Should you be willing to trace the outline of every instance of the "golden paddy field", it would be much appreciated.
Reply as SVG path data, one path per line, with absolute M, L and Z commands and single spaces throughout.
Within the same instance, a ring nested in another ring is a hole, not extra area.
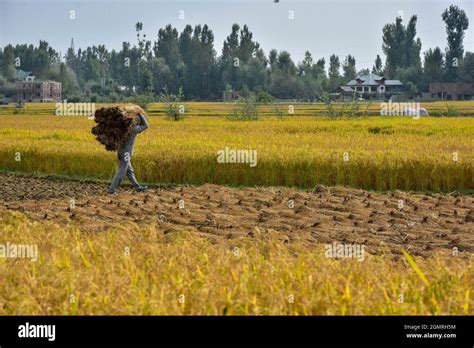
M 314 108 L 323 106 L 310 104 L 296 106 L 294 115 L 281 120 L 267 115 L 254 122 L 229 121 L 225 116 L 232 110 L 230 103 L 189 103 L 188 117 L 176 123 L 165 117 L 157 117 L 159 104 L 149 105 L 151 128 L 138 138 L 133 164 L 140 179 L 150 183 L 178 183 L 197 184 L 210 183 L 240 186 L 277 185 L 310 188 L 317 184 L 342 185 L 373 190 L 461 191 L 472 190 L 474 185 L 474 118 L 436 117 L 417 119 L 407 116 L 383 116 L 331 119 L 309 116 Z M 103 179 L 110 179 L 116 167 L 116 156 L 104 150 L 89 131 L 95 123 L 83 116 L 54 116 L 54 104 L 29 104 L 20 114 L 1 115 L 0 138 L 0 167 L 8 171 L 31 172 Z M 247 164 L 221 164 L 217 162 L 217 151 L 225 149 L 257 150 L 257 166 L 252 168 Z M 457 109 L 472 110 L 473 102 L 453 102 Z M 0 109 L 0 113 L 12 113 L 12 109 Z
M 36 263 L 26 259 L 8 260 L 0 259 L 0 315 L 280 315 L 474 315 L 472 290 L 474 279 L 472 258 L 435 255 L 428 259 L 416 258 L 418 274 L 404 258 L 393 262 L 390 255 L 367 256 L 363 263 L 354 259 L 338 260 L 325 258 L 323 245 L 309 248 L 298 243 L 284 244 L 268 236 L 212 243 L 207 239 L 192 232 L 164 234 L 157 232 L 156 226 L 151 225 L 145 228 L 130 224 L 112 229 L 107 233 L 85 234 L 73 226 L 60 226 L 52 222 L 39 223 L 31 221 L 20 213 L 6 213 L 0 218 L 1 242 L 14 240 L 18 243 L 39 243 L 40 256 Z

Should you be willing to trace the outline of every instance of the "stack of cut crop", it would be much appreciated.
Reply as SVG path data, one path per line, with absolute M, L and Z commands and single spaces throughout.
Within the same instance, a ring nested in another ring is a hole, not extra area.
M 139 121 L 138 114 L 146 115 L 143 109 L 136 105 L 118 105 L 120 106 L 103 107 L 95 111 L 95 122 L 98 124 L 92 128 L 92 134 L 94 134 L 99 142 L 105 146 L 106 150 L 111 151 L 116 151 L 121 143 L 127 139 L 130 134 L 132 129 Z

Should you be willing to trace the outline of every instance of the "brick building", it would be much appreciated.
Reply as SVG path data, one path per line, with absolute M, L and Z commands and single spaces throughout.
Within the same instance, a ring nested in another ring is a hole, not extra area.
M 43 102 L 60 101 L 62 97 L 62 85 L 60 82 L 50 81 L 38 81 L 31 79 L 27 79 L 23 81 L 16 81 L 17 102 Z
M 470 100 L 474 99 L 474 83 L 444 83 L 439 82 L 435 83 L 431 83 L 429 86 L 429 92 L 432 99 L 439 100 Z

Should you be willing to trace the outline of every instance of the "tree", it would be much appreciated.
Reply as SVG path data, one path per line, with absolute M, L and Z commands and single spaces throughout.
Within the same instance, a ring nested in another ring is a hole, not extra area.
M 421 65 L 421 61 L 420 54 L 422 45 L 420 39 L 416 37 L 416 30 L 417 16 L 413 15 L 410 19 L 406 27 L 405 32 L 405 38 L 403 48 L 404 53 L 402 61 L 402 67 L 410 67 L 414 66 L 420 69 Z
M 466 53 L 459 67 L 459 73 L 460 79 L 462 82 L 469 83 L 474 83 L 474 53 L 472 52 L 466 52 Z
M 305 68 L 309 68 L 312 67 L 313 63 L 313 59 L 311 53 L 308 51 L 306 51 L 305 54 L 305 56 L 302 62 L 302 64 Z
M 411 98 L 415 97 L 418 92 L 417 86 L 412 82 L 410 81 L 406 83 L 405 90 L 405 94 L 407 97 L 411 99 Z
M 457 70 L 459 62 L 463 57 L 464 51 L 463 47 L 464 31 L 469 27 L 469 20 L 464 11 L 457 6 L 452 5 L 442 13 L 442 18 L 446 25 L 446 29 L 448 45 L 446 49 L 446 61 L 447 79 L 450 81 L 454 81 L 458 75 Z
M 277 67 L 283 72 L 288 74 L 293 75 L 296 73 L 296 67 L 293 61 L 289 52 L 285 51 L 281 51 L 278 55 L 277 63 Z
M 401 52 L 402 50 L 405 32 L 402 23 L 402 18 L 397 16 L 395 23 L 386 24 L 382 29 L 383 33 L 383 42 L 382 49 L 386 56 L 386 66 L 385 71 L 388 77 L 393 77 L 397 68 L 397 67 L 401 66 Z
M 323 91 L 323 85 L 325 81 L 324 62 L 322 67 L 319 65 L 314 63 L 311 53 L 306 50 L 304 60 L 298 65 L 298 77 L 300 81 L 301 87 L 301 91 L 303 99 L 308 101 L 312 101 L 316 99 Z
M 301 97 L 302 85 L 301 81 L 296 77 L 297 69 L 293 61 L 290 54 L 286 51 L 277 52 L 272 50 L 271 52 L 270 61 L 272 62 L 270 70 L 270 77 L 269 90 L 271 94 L 281 99 L 292 99 Z
M 163 28 L 159 30 L 157 40 L 154 44 L 154 51 L 155 57 L 159 57 L 163 58 L 166 64 L 170 67 L 172 71 L 176 71 L 181 59 L 178 38 L 178 31 L 169 24 L 163 29 Z
M 67 99 L 67 97 L 75 88 L 76 87 L 74 81 L 74 75 L 71 69 L 67 67 L 68 66 L 64 63 L 60 63 L 58 78 L 58 79 L 62 84 L 63 94 Z
M 190 94 L 197 98 L 205 100 L 211 97 L 211 88 L 210 84 L 211 80 L 211 73 L 213 73 L 213 66 L 215 63 L 215 53 L 213 45 L 214 41 L 214 35 L 207 25 L 202 26 L 199 25 L 195 26 L 191 44 L 193 55 L 193 61 L 192 61 L 190 78 L 191 78 Z
M 242 81 L 245 81 L 245 85 L 252 91 L 258 91 L 266 89 L 267 85 L 267 78 L 268 76 L 266 67 L 267 63 L 264 53 L 260 49 L 260 53 L 255 57 L 250 58 L 248 62 L 241 67 L 241 74 L 240 74 Z
M 318 66 L 324 70 L 325 70 L 325 60 L 326 59 L 322 58 L 318 60 L 316 64 Z
M 380 55 L 377 54 L 375 61 L 375 63 L 372 69 L 372 73 L 377 75 L 379 76 L 383 76 L 383 64 Z
M 40 40 L 39 46 L 35 51 L 35 74 L 40 78 L 47 79 L 50 72 L 53 64 L 59 62 L 59 54 L 51 47 L 49 45 L 46 41 Z
M 225 60 L 232 60 L 237 57 L 238 57 L 239 45 L 239 34 L 240 26 L 235 23 L 232 25 L 232 29 L 231 33 L 226 39 L 223 45 L 222 55 L 222 59 Z
M 253 89 L 260 89 L 265 87 L 266 83 L 266 70 L 267 60 L 264 53 L 260 48 L 259 43 L 253 40 L 253 34 L 245 24 L 241 30 L 239 24 L 233 24 L 231 33 L 226 39 L 224 43 L 222 54 L 220 61 L 222 76 L 222 83 L 220 84 L 221 90 L 224 86 L 231 85 L 234 90 L 242 90 L 244 86 Z
M 76 74 L 80 67 L 80 63 L 77 58 L 76 52 L 74 51 L 72 47 L 69 47 L 65 56 L 64 55 L 65 61 L 67 66 L 75 72 L 76 72 Z
M 401 67 L 397 69 L 396 74 L 396 78 L 403 82 L 405 85 L 408 97 L 411 97 L 420 91 L 422 86 L 418 87 L 423 76 L 423 72 L 421 68 L 415 65 L 407 67 Z M 414 86 L 408 89 L 408 83 Z
M 343 70 L 343 75 L 346 80 L 350 80 L 355 79 L 356 75 L 356 61 L 354 57 L 349 54 L 345 59 L 342 66 Z
M 223 46 L 221 59 L 222 81 L 222 85 L 230 85 L 234 90 L 240 88 L 240 79 L 239 75 L 240 73 L 239 69 L 240 65 L 239 50 L 239 34 L 240 26 L 236 23 L 232 25 L 231 34 L 225 39 Z
M 156 94 L 160 94 L 163 90 L 168 89 L 168 81 L 172 80 L 173 75 L 169 67 L 166 63 L 163 58 L 159 57 L 158 58 L 154 57 L 151 62 L 151 68 L 152 76 L 154 76 L 152 83 L 153 83 L 153 89 Z M 189 99 L 191 96 L 189 94 Z
M 177 92 L 179 88 L 180 78 L 179 78 L 182 68 L 182 63 L 177 30 L 169 24 L 166 27 L 159 30 L 157 40 L 154 44 L 153 50 L 156 58 L 162 58 L 170 70 L 171 76 L 165 83 L 172 92 Z
M 388 78 L 394 78 L 397 69 L 410 67 L 412 66 L 421 67 L 420 50 L 421 52 L 421 42 L 419 38 L 415 40 L 416 32 L 416 28 L 417 16 L 413 15 L 410 19 L 406 28 L 402 23 L 402 17 L 397 17 L 394 23 L 386 24 L 383 28 L 383 42 L 382 49 L 386 56 L 386 63 L 385 72 Z
M 192 38 L 193 30 L 190 25 L 186 25 L 180 35 L 178 40 L 180 56 L 182 60 L 183 64 L 180 85 L 183 89 L 183 98 L 190 98 L 191 87 L 189 82 L 191 78 L 191 72 L 193 55 L 192 48 Z
M 6 81 L 13 81 L 15 76 L 15 68 L 14 64 L 15 56 L 14 50 L 12 45 L 8 45 L 4 48 L 3 52 L 2 67 L 2 72 L 3 76 L 8 80 Z
M 341 79 L 340 78 L 340 64 L 339 57 L 334 54 L 330 56 L 329 68 L 328 73 L 329 78 L 328 85 L 330 91 L 333 91 L 339 84 Z
M 273 49 L 269 51 L 269 59 L 268 57 L 269 63 L 271 67 L 276 66 L 278 53 L 277 50 Z
M 436 47 L 435 49 L 429 49 L 424 55 L 424 62 L 423 66 L 424 78 L 424 84 L 423 89 L 426 90 L 429 84 L 433 82 L 438 82 L 442 80 L 443 76 L 443 71 L 444 59 L 443 54 L 440 48 Z
M 238 51 L 239 51 L 239 58 L 243 63 L 247 63 L 257 52 L 259 48 L 259 44 L 252 40 L 253 35 L 250 31 L 246 24 L 240 32 L 240 43 Z

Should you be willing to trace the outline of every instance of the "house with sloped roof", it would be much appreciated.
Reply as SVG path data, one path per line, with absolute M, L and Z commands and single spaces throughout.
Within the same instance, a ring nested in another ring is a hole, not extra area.
M 404 89 L 404 85 L 398 80 L 393 80 L 385 79 L 385 77 L 376 75 L 377 74 L 370 74 L 358 76 L 356 79 L 350 81 L 345 85 L 339 87 L 339 89 L 345 93 L 355 93 L 361 95 L 378 94 L 386 96 L 397 94 L 401 94 Z

